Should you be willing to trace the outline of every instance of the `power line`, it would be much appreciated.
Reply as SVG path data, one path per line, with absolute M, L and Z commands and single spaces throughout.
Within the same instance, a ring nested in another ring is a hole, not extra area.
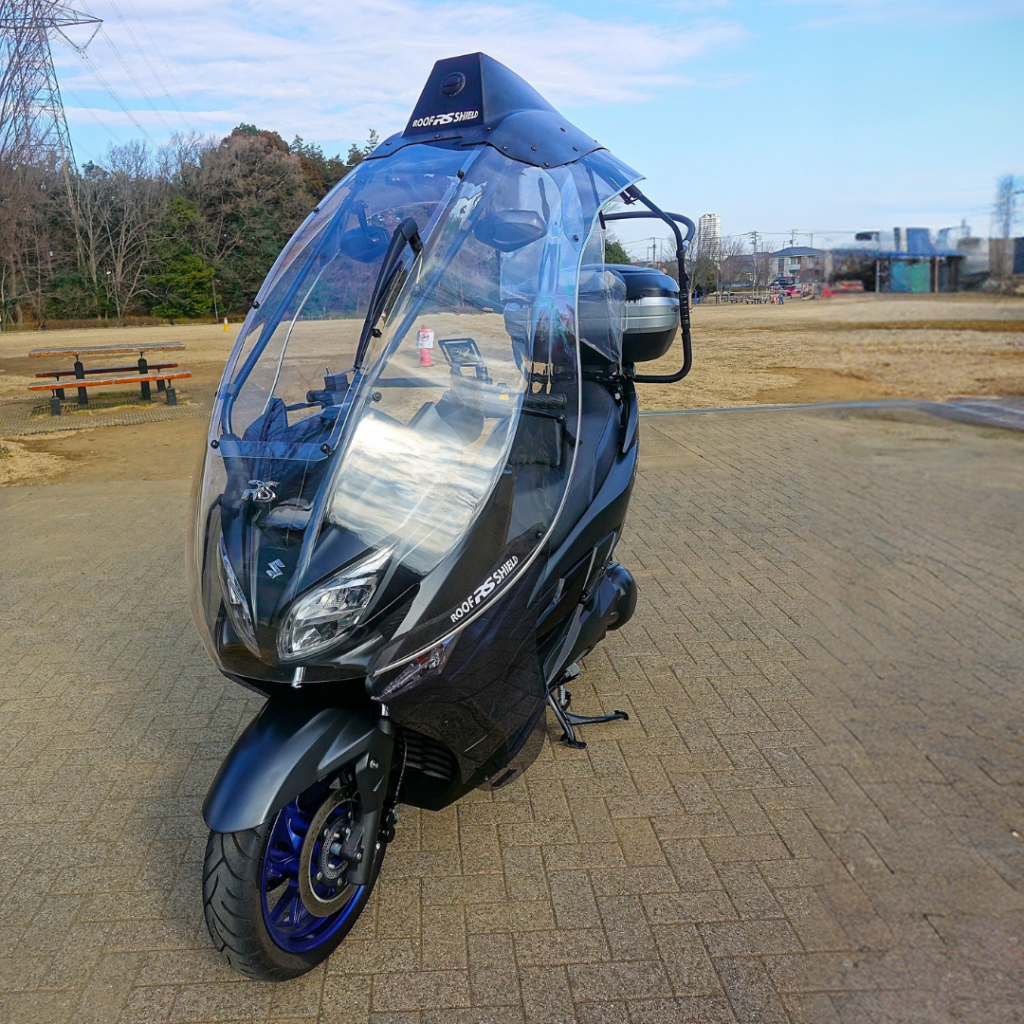
M 154 51 L 159 54 L 161 60 L 170 76 L 171 80 L 178 90 L 186 105 L 197 117 L 201 116 L 191 103 L 187 92 L 178 80 L 163 54 L 162 48 L 157 45 L 152 36 L 145 21 L 141 17 L 134 5 L 133 0 L 127 0 L 128 5 L 139 22 Z M 169 92 L 167 98 L 171 98 Z
M 139 94 L 152 109 L 165 129 L 169 132 L 173 131 L 161 112 L 123 56 L 105 29 L 101 29 L 100 33 L 109 46 L 114 55 L 134 84 Z
M 187 130 L 191 130 L 192 126 L 188 122 L 165 86 L 147 54 L 138 41 L 134 33 L 114 1 L 109 0 L 111 6 L 136 49 L 149 69 L 156 83 L 177 113 Z M 161 116 L 161 120 L 169 130 L 171 130 Z
M 100 33 L 114 55 L 133 83 L 141 96 L 154 112 L 167 132 L 173 135 L 173 129 L 120 51 L 114 41 L 102 26 L 102 21 L 93 15 L 86 0 L 82 0 L 82 6 L 89 16 L 98 26 L 94 34 Z M 89 72 L 140 133 L 156 147 L 157 143 L 125 103 L 85 52 L 85 48 L 77 46 L 68 39 Z M 189 131 L 193 129 L 160 79 L 147 55 L 116 5 L 111 0 L 111 4 L 129 36 L 153 74 L 157 84 L 163 91 Z M 90 116 L 96 117 L 90 109 Z
M 151 97 L 109 34 L 101 27 L 99 31 L 114 55 L 135 86 L 138 92 L 154 112 L 169 135 L 173 130 L 164 117 L 163 113 Z M 127 31 L 132 41 L 152 71 L 153 69 L 145 53 L 141 48 L 117 7 L 111 0 L 111 5 Z M 129 114 L 132 120 L 148 139 L 156 145 L 154 141 L 133 116 Z M 114 95 L 116 103 L 127 113 L 129 109 Z M 86 0 L 81 0 L 83 8 L 91 14 Z M 154 71 L 158 86 L 164 87 Z M 175 103 L 168 93 L 168 97 L 173 107 Z M 112 96 L 112 90 L 105 86 Z
M 65 85 L 63 89 L 64 94 L 68 96 L 97 123 L 97 125 L 107 132 L 115 142 L 120 142 L 121 138 L 98 116 L 93 108 L 86 105 L 82 98 Z
M 156 83 L 181 118 L 186 128 L 191 127 L 185 119 L 170 93 L 165 86 L 143 47 L 139 44 L 138 40 L 114 0 L 108 0 L 128 36 L 150 71 Z
M 55 150 L 69 166 L 74 166 L 74 157 L 50 47 L 50 32 L 57 34 L 71 47 L 90 73 L 145 137 L 154 142 L 134 115 L 125 105 L 90 59 L 87 49 L 102 27 L 102 20 L 87 10 L 84 14 L 57 0 L 0 0 L 0 39 L 7 58 L 0 81 L 0 156 L 16 152 L 18 162 L 30 162 L 47 150 Z M 92 34 L 84 44 L 77 43 L 67 33 L 67 28 L 93 27 Z
M 155 146 L 155 142 L 128 107 L 124 103 L 85 53 L 81 52 L 79 56 L 89 71 L 140 132 Z

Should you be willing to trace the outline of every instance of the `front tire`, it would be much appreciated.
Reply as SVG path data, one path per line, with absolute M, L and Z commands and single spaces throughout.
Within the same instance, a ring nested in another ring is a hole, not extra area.
M 215 947 L 234 969 L 251 979 L 280 982 L 305 974 L 327 958 L 348 934 L 369 899 L 387 849 L 384 837 L 372 845 L 374 860 L 370 883 L 362 886 L 339 886 L 324 890 L 323 872 L 305 879 L 304 874 L 324 865 L 317 835 L 306 841 L 310 824 L 324 825 L 323 808 L 330 806 L 335 819 L 344 813 L 344 801 L 316 786 L 256 828 L 234 833 L 209 833 L 203 876 L 204 914 Z M 323 894 L 317 905 L 311 904 L 311 888 Z M 317 854 L 311 868 L 311 853 Z M 306 904 L 315 906 L 312 914 Z

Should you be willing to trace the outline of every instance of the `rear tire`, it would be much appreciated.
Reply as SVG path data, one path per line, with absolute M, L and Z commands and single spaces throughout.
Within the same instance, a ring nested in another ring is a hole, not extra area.
M 325 960 L 338 946 L 352 928 L 369 899 L 386 851 L 386 840 L 380 839 L 369 884 L 356 888 L 350 899 L 334 914 L 317 918 L 304 909 L 296 881 L 275 876 L 277 887 L 271 895 L 284 888 L 285 895 L 277 899 L 291 901 L 279 920 L 274 920 L 274 910 L 268 910 L 267 864 L 282 857 L 270 847 L 271 839 L 279 846 L 280 826 L 293 827 L 301 798 L 255 829 L 232 833 L 209 833 L 203 876 L 204 915 L 216 949 L 237 972 L 256 980 L 276 982 L 301 976 Z

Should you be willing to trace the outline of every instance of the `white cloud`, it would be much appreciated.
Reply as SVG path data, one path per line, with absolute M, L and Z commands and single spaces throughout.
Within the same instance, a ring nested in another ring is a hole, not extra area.
M 833 0 L 825 6 L 818 0 L 774 0 L 779 6 L 812 10 L 813 14 L 806 23 L 806 27 L 821 28 L 853 23 L 883 23 L 909 20 L 928 25 L 1019 17 L 1024 13 L 1024 0 L 972 0 L 966 3 L 962 0 L 911 0 L 895 3 L 891 0 Z
M 218 5 L 188 0 L 172 5 L 158 0 L 94 0 L 92 11 L 105 19 L 104 29 L 90 49 L 91 60 L 151 135 L 167 133 L 140 93 L 135 80 L 141 81 L 168 124 L 182 124 L 117 15 L 119 10 L 187 119 L 200 129 L 223 130 L 243 120 L 315 140 L 362 140 L 371 125 L 383 133 L 402 128 L 435 59 L 482 49 L 526 78 L 556 106 L 581 107 L 648 100 L 661 88 L 687 83 L 681 69 L 688 59 L 733 45 L 747 35 L 737 24 L 700 21 L 689 30 L 636 20 L 633 16 L 612 22 L 553 10 L 538 3 L 518 4 L 456 0 L 433 4 L 417 0 L 351 0 L 343 6 L 315 0 L 290 5 L 254 0 Z M 61 77 L 73 94 L 75 106 L 113 107 L 80 62 L 54 44 Z M 99 109 L 96 113 L 110 125 L 128 119 Z M 109 42 L 121 53 L 136 79 L 120 64 Z

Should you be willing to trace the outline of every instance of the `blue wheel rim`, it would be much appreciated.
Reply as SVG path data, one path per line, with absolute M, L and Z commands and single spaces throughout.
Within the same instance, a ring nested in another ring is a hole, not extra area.
M 264 920 L 269 933 L 276 945 L 290 953 L 305 953 L 315 949 L 332 938 L 350 917 L 366 887 L 358 886 L 343 907 L 328 917 L 316 917 L 304 907 L 299 888 L 300 853 L 319 802 L 314 799 L 312 809 L 305 809 L 301 795 L 280 811 L 266 845 L 261 874 L 261 891 Z

